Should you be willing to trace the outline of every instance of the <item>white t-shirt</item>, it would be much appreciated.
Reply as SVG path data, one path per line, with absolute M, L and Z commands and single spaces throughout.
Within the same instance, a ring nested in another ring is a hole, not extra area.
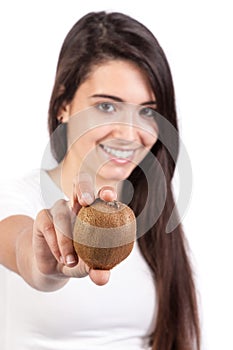
M 148 349 L 148 336 L 154 329 L 156 314 L 156 294 L 151 273 L 141 253 L 136 243 L 130 256 L 111 271 L 110 282 L 104 286 L 97 286 L 87 277 L 79 279 L 72 279 L 60 290 L 48 293 L 37 291 L 30 286 L 19 276 L 0 265 L 0 350 L 96 350 L 100 349 L 117 350 L 135 350 Z M 35 218 L 38 211 L 45 207 L 50 207 L 53 201 L 63 196 L 45 171 L 36 170 L 19 181 L 0 187 L 0 219 L 16 214 L 24 214 Z

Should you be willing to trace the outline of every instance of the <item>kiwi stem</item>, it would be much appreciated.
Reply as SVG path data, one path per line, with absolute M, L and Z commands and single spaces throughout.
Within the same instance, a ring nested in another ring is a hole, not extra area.
M 106 202 L 107 204 L 108 205 L 112 207 L 116 207 L 114 208 L 119 209 L 120 205 L 119 204 L 115 199 L 114 201 Z

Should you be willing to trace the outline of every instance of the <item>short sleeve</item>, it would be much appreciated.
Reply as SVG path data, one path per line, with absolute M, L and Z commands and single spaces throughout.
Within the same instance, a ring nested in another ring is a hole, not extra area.
M 30 173 L 19 179 L 11 180 L 7 182 L 0 184 L 0 220 L 13 215 L 26 215 L 31 217 L 34 219 L 39 211 L 46 208 L 51 208 L 57 200 L 62 199 L 67 199 L 65 195 L 62 192 L 52 180 L 46 171 L 42 169 L 38 169 L 33 171 Z
M 0 184 L 0 220 L 13 215 L 26 215 L 35 218 L 36 214 L 43 206 L 41 202 L 38 178 L 39 174 L 33 173 L 28 176 L 23 177 L 25 178 L 10 180 Z

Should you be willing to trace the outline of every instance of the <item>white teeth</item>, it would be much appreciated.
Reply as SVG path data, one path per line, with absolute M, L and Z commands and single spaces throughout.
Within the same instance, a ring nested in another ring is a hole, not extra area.
M 116 157 L 117 158 L 128 158 L 132 156 L 134 151 L 132 150 L 118 150 L 111 148 L 107 146 L 103 146 L 103 149 L 108 153 Z

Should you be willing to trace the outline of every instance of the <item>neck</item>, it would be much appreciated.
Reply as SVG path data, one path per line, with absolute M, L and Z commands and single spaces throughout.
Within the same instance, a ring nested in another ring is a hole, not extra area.
M 72 199 L 74 194 L 73 193 L 73 186 L 74 180 L 79 172 L 80 171 L 76 167 L 72 166 L 72 162 L 68 167 L 68 165 L 64 159 L 57 167 L 53 169 L 48 171 L 48 173 L 51 178 L 54 182 L 69 199 Z M 123 183 L 122 181 L 117 183 L 113 181 L 107 181 L 104 179 L 96 177 L 96 179 L 93 178 L 93 183 L 95 184 L 94 191 L 96 198 L 100 189 L 105 186 L 110 186 L 114 188 L 117 192 L 118 198 L 118 200 L 120 200 L 122 191 Z

